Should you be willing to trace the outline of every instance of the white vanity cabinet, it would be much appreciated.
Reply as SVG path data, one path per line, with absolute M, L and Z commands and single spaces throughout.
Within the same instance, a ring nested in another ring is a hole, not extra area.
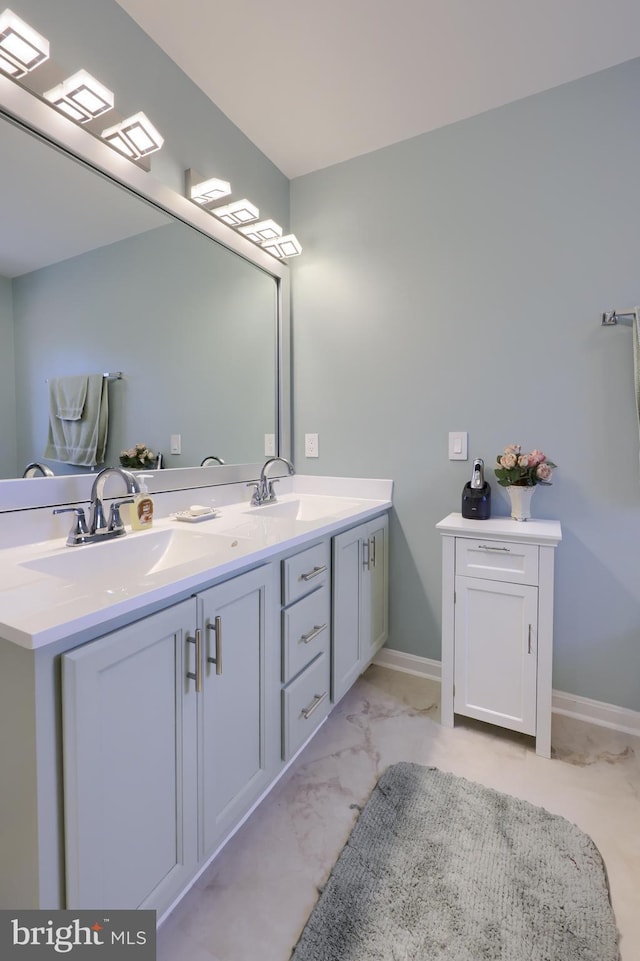
M 232 565 L 202 566 L 186 580 L 172 582 L 132 604 L 125 591 L 123 605 L 105 606 L 99 591 L 91 614 L 77 616 L 46 641 L 31 631 L 32 646 L 0 637 L 0 765 L 4 782 L 0 795 L 0 908 L 153 908 L 161 917 L 184 892 L 284 770 L 331 710 L 332 667 L 340 669 L 340 697 L 367 665 L 387 636 L 387 516 L 369 508 L 365 519 L 319 522 L 318 530 L 282 524 L 283 538 L 244 554 Z M 246 510 L 238 509 L 235 530 L 247 527 Z M 88 603 L 79 584 L 74 605 Z
M 332 681 L 332 702 L 337 703 L 352 685 L 388 638 L 388 517 L 386 514 L 337 535 L 333 539 Z
M 537 753 L 550 758 L 553 625 L 554 550 L 561 538 L 560 524 L 553 521 L 518 522 L 503 518 L 484 521 L 468 521 L 454 513 L 436 525 L 443 535 L 442 654 L 442 724 L 453 727 L 455 713 L 535 736 Z
M 187 883 L 200 862 L 206 860 L 262 793 L 277 771 L 280 728 L 277 695 L 279 658 L 274 629 L 272 565 L 264 565 L 211 588 L 185 601 L 63 655 L 63 734 L 67 908 L 105 906 L 166 908 Z

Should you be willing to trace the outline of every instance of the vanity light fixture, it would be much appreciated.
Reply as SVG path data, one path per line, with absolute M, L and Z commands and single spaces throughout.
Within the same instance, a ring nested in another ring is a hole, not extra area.
M 111 127 L 104 130 L 101 135 L 110 145 L 129 158 L 136 160 L 160 149 L 165 141 L 143 112 L 139 112 L 134 115 Z
M 280 259 L 283 259 L 302 254 L 302 247 L 294 234 L 290 234 L 283 236 L 274 238 L 261 243 L 262 248 L 266 250 L 274 256 Z
M 191 185 L 190 190 L 190 199 L 200 205 L 206 205 L 213 202 L 228 196 L 231 194 L 231 187 L 229 182 L 215 178 L 210 179 Z
M 88 73 L 83 68 L 55 87 L 43 93 L 44 98 L 76 121 L 84 123 L 95 118 L 112 109 L 114 105 L 114 94 Z
M 21 78 L 27 73 L 49 58 L 49 41 L 38 33 L 8 8 L 0 16 L 0 69 L 7 73 L 15 79 Z
M 259 215 L 259 209 L 245 198 L 230 204 L 211 209 L 211 213 L 228 225 L 236 227 L 258 219 Z
M 282 228 L 272 220 L 265 220 L 254 224 L 239 227 L 238 231 L 255 243 L 260 244 L 264 241 L 282 237 Z

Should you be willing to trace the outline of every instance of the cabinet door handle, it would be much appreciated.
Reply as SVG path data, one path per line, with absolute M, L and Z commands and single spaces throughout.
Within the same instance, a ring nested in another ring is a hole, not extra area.
M 532 650 L 532 626 L 530 623 L 528 626 L 528 654 L 531 654 Z
M 307 634 L 303 634 L 299 639 L 299 643 L 309 644 L 313 640 L 322 632 L 326 629 L 327 625 L 326 623 L 319 626 L 315 625 L 312 631 Z
M 510 552 L 510 549 L 505 547 L 497 547 L 483 544 L 479 544 L 478 547 L 479 550 L 496 551 L 506 552 Z
M 370 564 L 371 546 L 370 539 L 362 542 L 363 555 L 362 564 L 363 569 L 370 570 Z M 366 550 L 366 559 L 365 556 L 365 548 Z
M 370 563 L 371 561 L 370 567 L 376 568 L 376 538 L 375 536 L 370 539 L 369 543 L 370 545 L 369 549 Z
M 328 696 L 328 692 L 324 692 L 323 694 L 314 696 L 313 700 L 309 706 L 301 711 L 301 715 L 304 719 L 308 719 L 316 710 L 319 706 Z
M 202 633 L 200 629 L 195 630 L 195 638 L 187 636 L 187 642 L 195 644 L 195 648 L 196 668 L 195 672 L 187 672 L 186 676 L 191 679 L 195 680 L 195 685 L 196 693 L 202 692 Z
M 222 625 L 220 616 L 216 616 L 213 625 L 209 622 L 207 622 L 207 630 L 209 631 L 213 630 L 215 634 L 215 657 L 208 656 L 207 659 L 208 662 L 216 665 L 216 675 L 222 675 Z
M 326 564 L 321 566 L 315 566 L 312 571 L 306 573 L 301 575 L 301 579 L 304 581 L 308 581 L 323 573 L 327 570 Z

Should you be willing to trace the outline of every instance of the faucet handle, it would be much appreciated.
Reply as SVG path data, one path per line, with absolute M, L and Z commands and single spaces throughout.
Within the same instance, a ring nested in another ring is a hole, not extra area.
M 255 506 L 260 506 L 263 502 L 263 498 L 261 490 L 261 483 L 258 481 L 253 481 L 246 484 L 247 487 L 253 487 L 254 491 L 251 500 L 251 504 Z
M 73 546 L 83 543 L 90 537 L 89 529 L 86 521 L 84 509 L 76 507 L 71 507 L 67 508 L 56 508 L 52 510 L 54 515 L 70 512 L 75 514 L 75 520 L 67 539 L 67 546 Z
M 267 482 L 267 501 L 276 501 L 276 496 L 273 487 L 274 484 L 279 482 L 282 478 L 273 478 Z
M 120 514 L 120 507 L 125 504 L 130 504 L 134 503 L 134 497 L 130 497 L 117 501 L 115 501 L 111 504 L 108 527 L 108 531 L 113 532 L 122 531 L 124 534 L 124 524 L 122 521 Z

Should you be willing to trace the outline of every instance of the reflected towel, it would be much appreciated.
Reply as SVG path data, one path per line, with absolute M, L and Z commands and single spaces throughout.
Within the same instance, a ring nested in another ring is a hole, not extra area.
M 50 381 L 49 390 L 51 412 L 55 411 L 57 418 L 65 420 L 79 420 L 82 416 L 86 400 L 88 385 L 88 375 L 74 376 L 55 378 Z
M 104 462 L 108 430 L 108 406 L 107 379 L 101 374 L 93 374 L 80 377 L 58 378 L 50 380 L 49 399 L 49 430 L 44 456 L 49 459 L 79 466 L 94 466 Z M 80 393 L 78 382 L 84 380 L 86 387 L 85 395 L 79 418 L 74 413 Z M 64 418 L 62 411 L 71 412 L 74 416 Z

